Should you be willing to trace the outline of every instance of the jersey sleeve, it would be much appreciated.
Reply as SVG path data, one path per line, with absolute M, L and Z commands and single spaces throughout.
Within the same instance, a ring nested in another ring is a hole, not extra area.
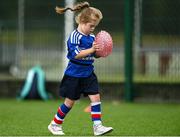
M 68 43 L 68 51 L 71 56 L 71 58 L 73 58 L 78 54 L 80 53 L 81 49 L 79 46 L 80 45 L 80 41 L 82 37 L 83 36 L 76 31 L 75 31 L 73 32 L 72 32 L 69 38 Z

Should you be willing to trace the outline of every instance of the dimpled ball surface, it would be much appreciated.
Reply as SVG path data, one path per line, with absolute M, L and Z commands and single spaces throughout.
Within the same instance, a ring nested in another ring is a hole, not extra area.
M 113 41 L 111 35 L 106 31 L 103 30 L 101 31 L 97 34 L 95 38 L 95 42 L 101 46 L 99 51 L 96 51 L 96 55 L 102 57 L 106 57 L 111 54 L 113 46 Z

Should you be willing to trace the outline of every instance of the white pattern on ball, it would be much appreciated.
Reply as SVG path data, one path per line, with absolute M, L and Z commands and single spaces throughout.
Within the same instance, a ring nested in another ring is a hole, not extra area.
M 100 51 L 96 51 L 96 55 L 101 57 L 105 57 L 111 54 L 113 46 L 113 41 L 111 35 L 106 31 L 103 30 L 101 31 L 96 35 L 95 42 L 101 46 L 101 50 Z

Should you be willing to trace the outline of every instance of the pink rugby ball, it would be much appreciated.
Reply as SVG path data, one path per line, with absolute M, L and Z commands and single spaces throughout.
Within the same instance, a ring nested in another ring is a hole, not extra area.
M 113 47 L 113 41 L 111 35 L 106 31 L 103 30 L 101 31 L 97 34 L 95 38 L 95 42 L 101 46 L 101 50 L 100 51 L 96 51 L 96 55 L 101 57 L 105 57 L 111 54 Z

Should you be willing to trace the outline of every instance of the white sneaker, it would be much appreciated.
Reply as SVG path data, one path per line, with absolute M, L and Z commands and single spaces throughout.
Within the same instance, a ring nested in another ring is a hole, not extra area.
M 97 124 L 99 125 L 94 125 L 93 127 L 94 131 L 94 135 L 98 136 L 99 135 L 103 135 L 112 131 L 114 129 L 111 127 L 106 127 L 101 124 Z
M 48 126 L 49 131 L 54 135 L 65 135 L 62 129 L 62 126 L 60 125 L 50 123 Z

